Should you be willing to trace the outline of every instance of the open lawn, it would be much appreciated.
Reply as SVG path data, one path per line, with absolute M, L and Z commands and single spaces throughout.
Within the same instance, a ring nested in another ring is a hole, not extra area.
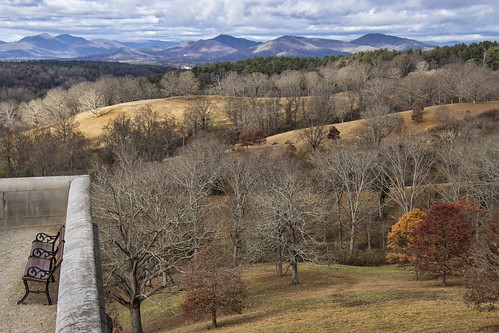
M 131 118 L 144 107 L 149 106 L 161 116 L 167 116 L 176 118 L 178 120 L 182 119 L 184 111 L 189 107 L 192 100 L 186 97 L 175 97 L 162 99 L 144 100 L 131 102 L 100 108 L 97 113 L 98 117 L 89 111 L 78 114 L 75 118 L 79 130 L 88 138 L 92 140 L 97 140 L 103 135 L 103 127 L 123 112 Z M 222 101 L 221 97 L 211 96 L 209 98 L 216 110 L 223 110 Z M 217 111 L 215 117 L 215 122 L 224 122 L 226 118 L 222 111 Z
M 98 117 L 88 111 L 76 115 L 75 119 L 79 129 L 85 136 L 93 141 L 98 141 L 103 133 L 103 128 L 108 122 L 124 112 L 127 116 L 132 117 L 142 108 L 149 106 L 160 115 L 170 116 L 178 120 L 182 120 L 184 111 L 188 108 L 194 97 L 176 97 L 172 98 L 137 101 L 105 107 L 98 110 Z M 405 125 L 417 131 L 426 131 L 440 124 L 437 114 L 441 109 L 451 113 L 453 119 L 458 120 L 462 119 L 467 115 L 473 117 L 490 110 L 499 110 L 499 101 L 481 103 L 465 103 L 433 106 L 425 108 L 422 122 L 415 124 L 411 119 L 411 111 L 405 111 L 390 115 L 400 117 Z M 301 130 L 295 130 L 268 137 L 265 144 L 248 149 L 259 149 L 271 147 L 281 149 L 287 143 L 292 143 L 300 150 L 305 149 L 306 145 L 300 134 Z M 341 138 L 347 140 L 357 138 L 362 127 L 362 120 L 334 124 L 340 132 Z M 203 96 L 210 99 L 215 110 L 213 119 L 215 126 L 228 123 L 228 119 L 224 109 L 224 102 L 220 96 Z
M 304 264 L 299 265 L 300 285 L 291 285 L 289 274 L 279 279 L 275 277 L 272 264 L 256 264 L 243 269 L 243 276 L 249 286 L 249 294 L 244 312 L 239 315 L 219 316 L 217 332 L 418 332 L 499 332 L 499 311 L 487 312 L 479 312 L 465 306 L 462 300 L 464 288 L 459 277 L 452 277 L 448 287 L 442 287 L 439 280 L 417 281 L 411 271 L 393 266 L 373 267 L 357 267 L 334 265 L 329 267 Z M 180 314 L 179 306 L 182 295 L 158 295 L 143 304 L 143 323 L 145 332 L 197 332 L 212 331 L 210 318 L 199 322 L 185 321 Z M 118 306 L 121 322 L 127 331 L 128 310 Z

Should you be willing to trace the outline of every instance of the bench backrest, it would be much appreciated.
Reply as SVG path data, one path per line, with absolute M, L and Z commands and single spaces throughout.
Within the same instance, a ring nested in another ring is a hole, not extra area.
M 64 241 L 65 233 L 65 225 L 63 224 L 60 228 L 58 233 L 59 241 Z
M 62 263 L 63 259 L 64 246 L 65 242 L 64 240 L 61 240 L 59 243 L 56 254 L 55 261 L 55 268 L 57 268 Z

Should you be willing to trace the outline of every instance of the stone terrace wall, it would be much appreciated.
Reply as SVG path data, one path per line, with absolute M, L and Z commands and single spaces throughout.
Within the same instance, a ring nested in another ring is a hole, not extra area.
M 92 222 L 91 215 L 90 177 L 82 176 L 73 180 L 70 187 L 68 200 L 66 222 L 64 255 L 60 274 L 56 333 L 89 332 L 107 332 L 107 321 L 101 289 L 101 284 L 99 252 L 97 229 Z
M 69 176 L 64 177 L 44 177 L 22 178 L 12 178 L 0 179 L 0 228 L 18 227 L 32 225 L 64 224 L 65 220 L 69 188 L 72 181 L 75 177 Z
M 45 177 L 0 179 L 0 228 L 20 227 L 29 225 L 66 224 L 64 255 L 60 270 L 56 326 L 56 333 L 77 332 L 110 332 L 104 306 L 97 227 L 92 223 L 91 212 L 90 176 L 68 176 L 66 177 Z

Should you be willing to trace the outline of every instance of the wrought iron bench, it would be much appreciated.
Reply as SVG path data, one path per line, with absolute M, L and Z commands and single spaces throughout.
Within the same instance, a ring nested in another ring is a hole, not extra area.
M 17 302 L 17 304 L 25 304 L 24 302 L 30 293 L 45 293 L 47 297 L 48 303 L 50 306 L 52 302 L 49 292 L 49 283 L 55 281 L 54 274 L 62 262 L 64 249 L 64 224 L 59 230 L 58 234 L 53 236 L 42 233 L 38 234 L 33 242 L 31 251 L 23 277 L 22 276 L 26 292 L 22 299 Z M 45 283 L 45 290 L 30 290 L 28 281 L 39 283 Z M 57 247 L 54 249 L 57 240 Z
M 55 251 L 56 247 L 56 242 L 59 241 L 64 240 L 65 230 L 65 225 L 62 225 L 59 229 L 56 235 L 49 235 L 45 233 L 38 233 L 35 238 L 35 239 L 32 243 L 32 251 L 37 248 L 46 250 L 47 251 Z

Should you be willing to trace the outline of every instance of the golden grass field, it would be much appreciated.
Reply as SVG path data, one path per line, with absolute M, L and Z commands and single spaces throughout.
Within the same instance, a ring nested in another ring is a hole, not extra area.
M 372 267 L 358 267 L 335 265 L 329 267 L 306 264 L 299 264 L 300 285 L 292 285 L 289 274 L 281 279 L 276 278 L 273 264 L 257 264 L 243 268 L 243 276 L 248 285 L 249 295 L 245 303 L 246 307 L 242 314 L 218 317 L 219 327 L 216 332 L 298 332 L 308 333 L 319 332 L 499 332 L 499 311 L 482 312 L 466 307 L 462 300 L 464 288 L 459 277 L 452 277 L 448 287 L 442 287 L 439 280 L 416 281 L 414 273 L 406 269 L 394 266 Z M 145 301 L 142 307 L 144 332 L 205 332 L 212 331 L 210 318 L 196 322 L 186 320 L 181 316 L 179 306 L 182 295 L 157 295 L 149 301 Z M 120 320 L 126 331 L 128 330 L 128 310 L 120 306 Z
M 188 108 L 191 100 L 186 97 L 176 97 L 163 99 L 145 100 L 126 103 L 102 108 L 98 110 L 99 118 L 90 112 L 84 112 L 77 115 L 75 119 L 78 125 L 78 129 L 88 138 L 94 141 L 98 141 L 103 133 L 103 128 L 108 122 L 116 117 L 123 112 L 129 116 L 133 116 L 138 111 L 142 108 L 148 105 L 160 115 L 170 116 L 180 120 L 182 119 L 184 110 Z M 416 130 L 427 130 L 438 125 L 439 122 L 436 115 L 439 110 L 444 108 L 453 113 L 455 119 L 463 119 L 467 111 L 472 115 L 476 115 L 494 109 L 499 109 L 499 101 L 474 104 L 470 103 L 451 104 L 442 106 L 433 106 L 425 108 L 423 122 L 416 124 L 411 120 L 411 111 L 400 112 L 391 116 L 401 117 L 405 125 L 411 126 Z M 293 143 L 298 149 L 302 149 L 306 145 L 300 137 L 300 131 L 296 130 L 268 137 L 265 144 L 259 147 L 252 147 L 252 149 L 259 149 L 277 145 L 281 146 L 288 142 Z M 358 133 L 362 126 L 362 120 L 334 124 L 340 132 L 341 139 L 351 139 L 357 137 Z M 225 124 L 228 120 L 223 110 L 223 101 L 221 97 L 217 96 L 207 96 L 211 101 L 215 108 L 215 124 Z

